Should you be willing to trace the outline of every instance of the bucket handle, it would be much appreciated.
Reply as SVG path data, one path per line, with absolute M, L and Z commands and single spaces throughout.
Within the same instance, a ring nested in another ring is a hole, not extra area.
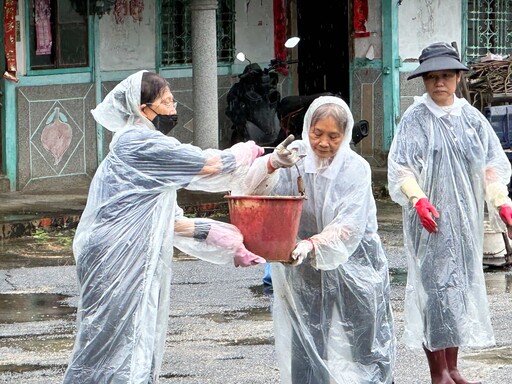
M 299 169 L 296 163 L 295 162 L 295 166 L 296 168 L 298 173 L 297 182 L 298 190 L 300 195 L 305 197 L 304 198 L 306 201 L 307 199 L 307 198 L 305 194 L 305 186 Z M 300 157 L 302 158 L 301 159 L 306 156 L 304 155 Z

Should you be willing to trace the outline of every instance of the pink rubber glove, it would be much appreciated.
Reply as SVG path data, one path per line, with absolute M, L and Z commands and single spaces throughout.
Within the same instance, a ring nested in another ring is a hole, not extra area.
M 263 155 L 265 149 L 257 145 L 254 141 L 251 140 L 249 141 L 235 144 L 230 148 L 235 158 L 237 166 L 247 165 L 251 165 L 255 159 Z
M 234 259 L 234 263 L 235 267 L 246 267 L 266 263 L 265 259 L 249 251 L 243 245 L 238 248 L 235 254 Z
M 417 211 L 418 215 L 423 226 L 430 233 L 438 231 L 437 224 L 432 217 L 439 218 L 439 214 L 434 206 L 429 202 L 428 198 L 425 197 L 418 200 L 414 206 Z

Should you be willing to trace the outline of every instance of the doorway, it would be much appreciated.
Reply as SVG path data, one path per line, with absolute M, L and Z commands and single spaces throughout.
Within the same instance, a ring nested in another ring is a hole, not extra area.
M 297 0 L 297 27 L 298 35 L 301 39 L 298 49 L 298 74 L 299 94 L 304 95 L 325 92 L 339 93 L 348 104 L 350 100 L 349 29 L 348 1 L 316 0 Z M 318 17 L 318 12 L 321 12 L 321 17 Z

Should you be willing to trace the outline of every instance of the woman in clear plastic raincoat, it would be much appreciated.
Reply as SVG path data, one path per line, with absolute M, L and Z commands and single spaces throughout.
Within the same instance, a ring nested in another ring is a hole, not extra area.
M 203 150 L 166 135 L 177 121 L 176 104 L 167 81 L 155 73 L 140 71 L 130 76 L 115 87 L 92 112 L 97 122 L 114 133 L 109 152 L 98 168 L 91 183 L 87 203 L 76 232 L 73 247 L 77 268 L 80 295 L 77 316 L 78 328 L 73 352 L 63 383 L 72 384 L 137 384 L 157 383 L 165 342 L 170 303 L 171 260 L 174 246 L 194 256 L 217 264 L 234 262 L 236 267 L 254 265 L 265 261 L 245 249 L 240 231 L 232 225 L 208 219 L 187 219 L 177 204 L 177 190 L 181 188 L 214 192 L 226 191 L 240 180 L 256 157 L 264 151 L 252 142 L 236 144 L 231 148 L 223 151 L 212 149 Z
M 272 171 L 278 167 L 265 163 L 265 157 L 257 159 L 252 166 L 243 189 L 232 194 L 299 196 L 297 177 L 302 176 L 305 188 L 305 196 L 296 247 L 292 253 L 293 265 L 277 263 L 272 265 L 272 280 L 274 292 L 273 316 L 276 354 L 280 368 L 281 383 L 306 384 L 392 383 L 395 359 L 395 341 L 387 260 L 377 230 L 376 206 L 372 191 L 371 172 L 370 165 L 350 148 L 354 119 L 346 103 L 338 97 L 323 96 L 315 99 L 306 113 L 301 140 L 294 141 L 287 147 L 301 158 L 294 167 Z
M 454 94 L 463 70 L 468 69 L 460 63 L 456 50 L 447 43 L 435 43 L 422 50 L 420 65 L 408 78 L 422 77 L 427 92 L 415 100 L 402 117 L 389 152 L 388 163 L 388 183 L 391 198 L 403 207 L 404 239 L 408 257 L 408 272 L 405 299 L 405 327 L 403 341 L 410 348 L 424 348 L 429 364 L 432 383 L 471 383 L 462 377 L 457 368 L 458 347 L 488 347 L 495 343 L 488 307 L 482 262 L 483 254 L 484 216 L 485 200 L 491 224 L 497 229 L 504 230 L 505 226 L 500 219 L 512 225 L 512 217 L 507 188 L 511 175 L 510 164 L 494 131 L 484 116 L 464 99 L 457 98 Z

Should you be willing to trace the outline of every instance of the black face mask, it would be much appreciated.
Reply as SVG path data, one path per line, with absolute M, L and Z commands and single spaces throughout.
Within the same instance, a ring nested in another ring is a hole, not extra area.
M 178 119 L 178 115 L 176 114 L 166 115 L 158 114 L 153 118 L 152 122 L 156 129 L 166 135 L 176 126 Z

